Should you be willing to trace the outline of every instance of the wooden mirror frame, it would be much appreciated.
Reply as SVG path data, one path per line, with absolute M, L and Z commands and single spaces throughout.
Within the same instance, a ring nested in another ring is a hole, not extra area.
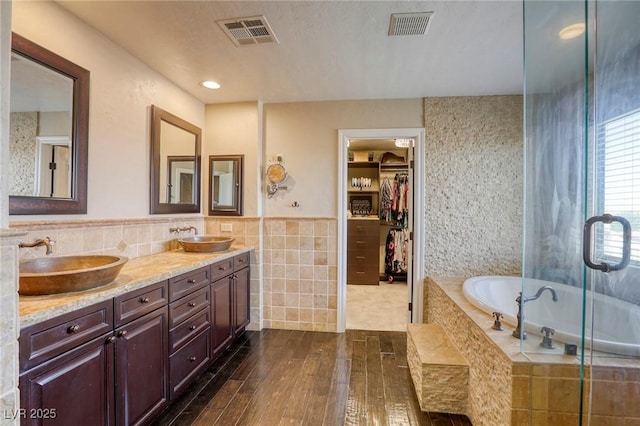
M 71 183 L 71 198 L 58 198 L 9 195 L 9 215 L 16 215 L 87 214 L 88 144 L 89 100 L 90 75 L 89 71 L 50 51 L 32 42 L 17 34 L 12 33 L 12 51 L 73 80 L 72 148 L 71 154 L 72 158 L 71 165 L 72 172 Z
M 243 216 L 243 169 L 244 155 L 211 155 L 209 158 L 209 189 L 208 212 L 210 216 Z M 214 173 L 213 175 L 214 165 L 215 161 L 232 161 L 234 164 L 234 186 L 235 190 L 233 196 L 233 205 L 229 206 L 224 206 L 217 208 L 213 206 Z
M 150 214 L 156 214 L 191 213 L 200 213 L 201 175 L 201 129 L 194 125 L 152 104 L 151 109 L 151 152 L 150 185 L 151 189 L 150 200 Z M 194 203 L 190 204 L 182 204 L 160 203 L 160 179 L 161 162 L 160 146 L 161 142 L 161 125 L 162 121 L 166 122 L 195 135 L 194 170 Z

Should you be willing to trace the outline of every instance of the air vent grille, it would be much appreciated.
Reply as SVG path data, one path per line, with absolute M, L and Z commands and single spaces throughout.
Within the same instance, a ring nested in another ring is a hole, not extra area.
M 236 46 L 241 46 L 257 44 L 270 43 L 274 42 L 278 44 L 278 40 L 272 30 L 264 16 L 254 16 L 252 17 L 238 18 L 216 21 L 223 31 L 226 33 Z
M 426 34 L 430 22 L 433 14 L 433 12 L 420 12 L 418 13 L 402 13 L 392 14 L 391 17 L 388 35 L 393 36 L 420 35 Z

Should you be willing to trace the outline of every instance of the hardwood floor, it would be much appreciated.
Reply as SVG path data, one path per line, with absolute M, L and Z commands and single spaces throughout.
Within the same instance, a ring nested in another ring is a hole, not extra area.
M 466 426 L 472 424 L 465 416 L 421 412 L 414 391 L 406 361 L 406 333 L 402 332 L 349 330 L 342 334 L 280 330 L 264 330 L 260 332 L 248 332 L 204 374 L 198 380 L 181 398 L 172 405 L 155 424 L 160 425 L 313 425 L 403 425 Z

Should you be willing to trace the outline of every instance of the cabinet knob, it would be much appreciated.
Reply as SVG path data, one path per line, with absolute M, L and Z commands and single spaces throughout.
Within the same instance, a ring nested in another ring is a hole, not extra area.
M 124 337 L 127 333 L 127 331 L 126 330 L 122 330 L 117 333 L 118 338 L 119 337 Z
M 196 303 L 194 302 L 189 302 L 188 305 L 190 307 L 195 307 L 196 305 Z
M 106 343 L 109 344 L 111 344 L 115 342 L 116 338 L 115 336 L 110 336 L 106 339 Z
M 149 302 L 149 298 L 147 297 L 141 297 L 140 299 L 140 303 L 145 304 Z
M 196 329 L 198 327 L 195 325 L 191 325 L 189 328 L 190 331 L 192 331 Z
M 193 362 L 194 362 L 198 359 L 194 356 L 192 356 L 188 358 L 188 361 Z
M 187 283 L 190 284 L 195 284 L 196 280 L 195 282 L 195 279 L 187 279 Z
M 223 271 L 227 269 L 226 267 L 220 266 L 218 268 L 219 271 Z
M 69 326 L 67 330 L 68 334 L 72 334 L 77 332 L 80 328 L 80 326 L 78 325 L 71 325 L 73 326 Z

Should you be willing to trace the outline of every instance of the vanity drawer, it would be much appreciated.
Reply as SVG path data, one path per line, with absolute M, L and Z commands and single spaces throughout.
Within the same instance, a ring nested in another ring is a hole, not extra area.
M 234 271 L 236 271 L 244 268 L 249 266 L 250 262 L 250 252 L 248 252 L 236 256 L 233 258 L 234 266 Z
M 169 281 L 169 300 L 172 302 L 202 287 L 209 285 L 211 281 L 210 278 L 210 271 L 209 267 L 204 267 L 188 272 L 172 278 Z
M 177 325 L 205 307 L 210 307 L 210 287 L 208 286 L 184 298 L 177 302 L 170 304 L 169 309 L 169 328 L 173 328 Z
M 127 323 L 159 308 L 168 304 L 167 289 L 167 281 L 163 281 L 153 285 L 129 292 L 123 295 L 118 296 L 114 299 L 115 319 L 115 326 L 117 327 Z
M 204 369 L 211 358 L 211 350 L 209 334 L 209 328 L 208 328 L 172 355 L 170 357 L 170 398 L 172 399 L 189 385 L 196 375 Z
M 217 281 L 219 279 L 229 275 L 233 272 L 234 264 L 234 258 L 223 260 L 215 263 L 211 265 L 211 282 Z
M 50 359 L 60 354 L 113 330 L 113 298 L 103 302 L 74 311 L 25 328 L 20 333 L 19 345 L 20 353 L 20 368 L 21 372 Z
M 210 327 L 210 308 L 206 306 L 206 308 L 192 316 L 170 331 L 169 342 L 170 345 L 169 352 L 173 353 L 196 335 L 206 329 Z

